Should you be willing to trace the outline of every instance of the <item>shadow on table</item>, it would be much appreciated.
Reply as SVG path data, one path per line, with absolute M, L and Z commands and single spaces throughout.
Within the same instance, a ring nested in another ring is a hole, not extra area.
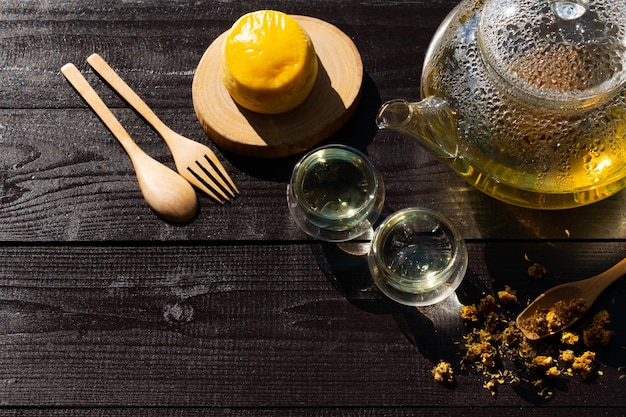
M 363 78 L 361 98 L 353 116 L 347 121 L 345 125 L 327 139 L 314 147 L 318 147 L 328 143 L 342 143 L 366 152 L 366 147 L 375 137 L 378 131 L 375 121 L 376 115 L 382 103 L 381 97 L 375 84 L 369 74 L 365 73 Z M 224 149 L 219 149 L 224 157 L 240 171 L 252 177 L 267 181 L 288 183 L 293 167 L 303 154 L 294 155 L 282 158 L 270 159 L 251 158 L 234 154 Z
M 482 284 L 477 276 L 468 271 L 465 279 L 457 291 L 443 301 L 432 306 L 422 307 L 414 307 L 402 305 L 386 297 L 375 284 L 370 273 L 367 260 L 367 253 L 370 241 L 362 240 L 342 244 L 324 243 L 312 246 L 312 250 L 319 266 L 335 289 L 351 303 L 360 309 L 369 313 L 391 315 L 398 326 L 409 342 L 418 348 L 421 354 L 432 362 L 433 366 L 442 360 L 449 362 L 455 367 L 455 372 L 461 373 L 460 364 L 462 353 L 462 347 L 459 343 L 466 329 L 460 318 L 459 310 L 463 302 L 458 294 L 466 294 L 462 297 L 484 294 L 484 289 L 480 288 Z
M 472 216 L 480 232 L 480 236 L 485 240 L 498 239 L 513 239 L 561 240 L 588 239 L 592 240 L 607 239 L 624 239 L 626 235 L 626 217 L 624 217 L 624 208 L 626 208 L 626 189 L 604 200 L 583 207 L 560 210 L 547 210 L 531 209 L 514 206 L 495 199 L 477 190 L 472 189 L 467 193 Z
M 486 267 L 485 286 L 498 290 L 508 285 L 516 291 L 520 303 L 518 310 L 549 288 L 565 282 L 588 278 L 612 266 L 626 255 L 626 225 L 623 212 L 626 203 L 626 191 L 588 206 L 568 210 L 548 211 L 521 208 L 503 203 L 476 191 L 470 198 L 473 217 L 480 234 L 485 241 L 483 255 Z M 561 345 L 559 335 L 547 339 L 541 348 L 553 352 L 558 359 L 560 350 L 571 348 L 578 354 L 588 349 L 596 352 L 597 369 L 607 373 L 623 374 L 624 361 L 622 347 L 626 342 L 626 335 L 614 321 L 606 327 L 615 331 L 612 342 L 608 347 L 596 346 L 588 348 L 581 342 L 572 347 Z M 615 302 L 626 297 L 626 286 L 623 279 L 605 291 L 591 308 L 587 316 L 571 329 L 582 337 L 582 330 L 596 312 L 606 309 L 612 318 L 626 317 L 626 304 Z M 538 379 L 537 373 L 529 372 L 523 364 L 513 362 L 513 366 L 522 380 L 512 386 L 521 398 L 535 404 L 545 403 L 550 398 L 544 398 L 539 395 L 540 390 L 529 382 Z M 546 379 L 543 387 L 554 392 L 567 392 L 570 383 L 580 383 L 581 377 L 576 375 L 551 381 Z M 529 276 L 528 269 L 534 263 L 542 264 L 547 272 L 540 278 L 534 279 Z M 584 382 L 592 384 L 597 380 L 597 375 Z
M 418 348 L 421 354 L 435 364 L 442 360 L 451 363 L 458 374 L 473 374 L 480 378 L 489 377 L 479 371 L 459 369 L 465 352 L 464 337 L 473 330 L 460 319 L 459 310 L 462 305 L 475 304 L 488 293 L 494 295 L 508 285 L 517 291 L 521 303 L 500 313 L 509 320 L 513 320 L 527 299 L 533 298 L 549 287 L 557 284 L 560 276 L 547 274 L 542 280 L 531 280 L 527 274 L 533 256 L 538 256 L 537 262 L 545 262 L 549 270 L 558 267 L 574 280 L 593 275 L 594 265 L 577 265 L 567 239 L 548 239 L 542 236 L 540 224 L 544 222 L 550 233 L 568 227 L 580 234 L 598 234 L 592 230 L 602 226 L 590 221 L 587 230 L 581 225 L 576 228 L 567 226 L 576 219 L 588 216 L 603 217 L 596 210 L 604 211 L 602 205 L 595 208 L 566 213 L 528 211 L 514 207 L 506 207 L 503 202 L 500 210 L 496 210 L 503 227 L 508 228 L 516 239 L 486 238 L 484 245 L 484 261 L 488 269 L 482 272 L 468 270 L 462 284 L 451 297 L 433 306 L 416 308 L 401 305 L 389 299 L 376 287 L 370 274 L 367 259 L 369 241 L 367 237 L 362 240 L 339 244 L 323 243 L 311 246 L 319 266 L 335 289 L 351 303 L 364 311 L 374 314 L 386 314 L 392 317 L 409 342 Z M 522 359 L 503 357 L 495 370 L 510 371 L 509 378 L 505 383 L 524 400 L 535 405 L 546 404 L 557 392 L 568 392 L 570 383 L 579 383 L 580 376 L 565 377 L 552 381 L 544 378 L 540 387 L 534 384 L 542 376 L 528 368 Z M 626 287 L 621 281 L 607 291 L 594 307 L 591 313 L 607 308 L 613 317 L 626 317 L 626 305 L 614 302 L 626 296 Z M 624 335 L 617 331 L 611 348 L 595 348 L 600 366 L 612 366 L 617 373 L 625 365 L 617 347 L 625 345 Z M 579 254 L 590 253 L 595 242 L 574 239 Z M 619 219 L 606 218 L 605 225 L 612 228 L 622 226 Z M 494 231 L 492 222 L 488 222 L 481 231 Z M 624 256 L 622 252 L 611 255 L 615 263 Z M 617 238 L 616 246 L 624 249 L 625 243 Z M 593 377 L 584 383 L 595 383 Z M 554 352 L 557 358 L 560 353 L 557 348 Z M 500 205 L 491 200 L 489 204 Z M 609 207 L 616 202 L 608 202 Z

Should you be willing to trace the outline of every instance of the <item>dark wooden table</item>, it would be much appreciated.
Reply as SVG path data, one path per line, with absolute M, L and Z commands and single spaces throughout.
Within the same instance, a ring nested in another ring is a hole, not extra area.
M 285 201 L 286 182 L 296 157 L 267 162 L 233 155 L 214 145 L 204 134 L 194 114 L 190 92 L 194 71 L 206 47 L 242 14 L 264 7 L 317 17 L 336 25 L 352 38 L 362 54 L 365 72 L 363 96 L 355 116 L 329 141 L 346 143 L 366 151 L 382 172 L 387 190 L 386 213 L 414 205 L 441 211 L 458 226 L 469 247 L 469 272 L 456 297 L 464 304 L 509 285 L 517 290 L 520 300 L 531 298 L 555 283 L 587 277 L 607 269 L 626 254 L 626 192 L 585 208 L 556 212 L 536 211 L 512 207 L 481 194 L 410 140 L 390 132 L 377 132 L 373 118 L 382 101 L 399 97 L 417 99 L 424 52 L 437 26 L 455 5 L 456 0 L 369 1 L 306 1 L 64 0 L 2 0 L 0 12 L 0 415 L 80 416 L 315 415 L 385 416 L 442 415 L 521 415 L 542 414 L 593 416 L 626 414 L 625 282 L 619 281 L 602 295 L 593 310 L 608 309 L 615 334 L 610 346 L 596 349 L 598 374 L 586 381 L 574 375 L 550 384 L 551 399 L 536 394 L 537 389 L 524 382 L 499 384 L 494 397 L 483 386 L 489 379 L 476 369 L 460 369 L 464 335 L 470 330 L 458 319 L 458 305 L 446 303 L 426 309 L 405 308 L 386 299 L 373 285 L 358 244 L 344 248 L 307 239 L 290 218 Z M 143 201 L 129 161 L 121 147 L 60 74 L 61 65 L 74 61 L 147 153 L 172 166 L 171 158 L 162 140 L 88 69 L 85 58 L 95 51 L 103 55 L 174 130 L 213 147 L 238 185 L 242 195 L 223 207 L 200 195 L 200 214 L 188 225 L 174 226 L 157 218 Z M 457 372 L 454 386 L 436 384 L 430 371 L 441 358 L 450 361 Z M 540 262 L 549 272 L 540 280 L 530 280 L 526 271 L 531 262 Z

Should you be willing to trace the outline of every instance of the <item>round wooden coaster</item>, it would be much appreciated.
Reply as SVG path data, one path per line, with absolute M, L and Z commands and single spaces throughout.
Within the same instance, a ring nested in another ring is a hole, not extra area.
M 350 38 L 333 25 L 315 18 L 302 16 L 293 16 L 307 32 L 311 38 L 318 57 L 319 69 L 316 83 L 309 97 L 296 109 L 277 115 L 264 115 L 246 110 L 235 103 L 223 85 L 221 70 L 221 51 L 227 33 L 220 35 L 205 52 L 196 71 L 192 86 L 192 97 L 196 114 L 202 126 L 212 140 L 229 151 L 246 156 L 265 158 L 278 158 L 298 153 L 309 149 L 335 133 L 352 115 L 356 109 L 360 96 L 363 77 L 363 66 L 359 52 Z

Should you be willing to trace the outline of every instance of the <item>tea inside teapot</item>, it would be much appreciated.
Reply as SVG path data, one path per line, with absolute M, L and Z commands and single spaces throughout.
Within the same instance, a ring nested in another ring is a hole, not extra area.
M 465 0 L 454 9 L 438 30 L 427 53 L 422 74 L 421 94 L 423 98 L 434 97 L 437 104 L 391 102 L 384 104 L 378 116 L 378 126 L 401 130 L 417 138 L 477 188 L 495 197 L 513 204 L 534 208 L 555 209 L 585 205 L 612 195 L 626 185 L 626 88 L 626 0 L 610 1 L 595 0 L 561 1 L 539 0 Z

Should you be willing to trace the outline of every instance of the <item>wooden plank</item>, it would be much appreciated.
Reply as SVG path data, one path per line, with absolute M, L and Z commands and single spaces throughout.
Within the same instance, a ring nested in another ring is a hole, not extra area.
M 458 384 L 450 389 L 434 383 L 430 371 L 439 358 L 450 359 L 456 366 L 462 351 L 457 343 L 467 330 L 458 320 L 455 302 L 419 310 L 403 308 L 385 299 L 373 286 L 363 257 L 350 255 L 337 246 L 307 240 L 288 217 L 284 188 L 296 158 L 267 162 L 230 155 L 207 141 L 193 113 L 190 85 L 205 47 L 244 13 L 265 6 L 328 20 L 351 37 L 361 52 L 366 73 L 363 98 L 354 118 L 333 139 L 366 150 L 383 173 L 387 191 L 385 214 L 414 204 L 440 210 L 457 224 L 470 247 L 470 271 L 456 297 L 466 304 L 509 283 L 524 300 L 565 279 L 581 279 L 602 271 L 623 257 L 626 247 L 623 192 L 606 201 L 581 209 L 544 213 L 504 205 L 476 191 L 414 143 L 391 132 L 378 132 L 373 122 L 378 106 L 388 98 L 418 98 L 421 63 L 430 37 L 457 0 L 377 1 L 207 1 L 161 0 L 32 2 L 4 0 L 0 5 L 0 287 L 0 415 L 169 415 L 353 415 L 364 416 L 451 415 L 529 415 L 538 406 L 554 415 L 617 415 L 626 407 L 623 391 L 625 337 L 618 318 L 626 316 L 624 280 L 609 288 L 593 309 L 607 309 L 614 319 L 615 338 L 609 347 L 597 349 L 601 375 L 587 382 L 568 377 L 553 385 L 554 397 L 548 401 L 538 398 L 527 384 L 503 384 L 494 399 L 483 387 L 486 377 L 475 371 L 458 371 Z M 96 50 L 102 54 L 174 130 L 213 146 L 242 191 L 242 196 L 223 208 L 201 197 L 201 213 L 190 225 L 175 227 L 158 220 L 143 202 L 127 159 L 120 147 L 60 75 L 59 66 L 74 60 L 145 149 L 165 163 L 172 164 L 163 142 L 87 69 L 83 59 Z M 548 268 L 545 279 L 529 280 L 526 269 L 532 260 Z M 358 253 L 364 243 L 342 246 Z
M 15 0 L 0 3 L 0 26 L 4 35 L 0 40 L 0 47 L 5 53 L 1 62 L 0 85 L 11 90 L 0 96 L 0 107 L 27 108 L 55 108 L 80 103 L 73 95 L 64 91 L 65 82 L 58 74 L 59 67 L 68 62 L 74 62 L 82 69 L 88 55 L 97 51 L 123 74 L 128 83 L 154 108 L 191 106 L 191 81 L 203 53 L 217 36 L 229 28 L 237 18 L 247 12 L 271 6 L 261 2 L 236 1 L 225 4 L 210 2 L 193 5 L 180 1 L 130 2 L 98 1 L 88 5 L 76 0 L 27 6 Z M 307 15 L 327 20 L 350 36 L 362 52 L 365 69 L 375 80 L 379 80 L 383 97 L 418 97 L 420 64 L 425 52 L 424 47 L 440 22 L 457 1 L 420 1 L 422 2 L 388 4 L 356 2 L 276 2 L 274 6 L 288 13 Z
M 164 417 L 176 417 L 231 416 L 235 414 L 241 417 L 289 416 L 304 417 L 329 417 L 333 416 L 358 417 L 412 417 L 426 414 L 433 417 L 456 415 L 461 415 L 469 417 L 481 417 L 496 412 L 500 415 L 515 417 L 525 417 L 532 413 L 549 413 L 554 416 L 562 416 L 575 415 L 583 417 L 619 416 L 623 409 L 616 407 L 584 408 L 563 406 L 557 407 L 489 407 L 464 406 L 466 407 L 452 407 L 446 410 L 442 410 L 434 407 L 415 407 L 398 408 L 384 407 L 322 407 L 313 409 L 309 408 L 285 407 L 279 409 L 258 407 L 248 408 L 235 408 L 189 407 L 180 408 L 170 407 L 153 407 L 119 408 L 115 407 L 99 408 L 58 408 L 46 409 L 20 408 L 16 409 L 6 408 L 0 411 L 0 416 L 59 417 L 91 417 L 112 416 L 123 417 L 130 416 L 134 417 L 138 416 L 147 417 L 155 416 Z
M 0 73 L 0 107 L 25 110 L 0 110 L 0 147 L 2 152 L 0 180 L 0 217 L 5 219 L 0 228 L 0 241 L 79 240 L 226 240 L 301 239 L 305 236 L 290 222 L 284 201 L 284 190 L 294 159 L 271 162 L 239 157 L 216 150 L 242 189 L 242 196 L 232 204 L 221 208 L 202 198 L 200 216 L 186 227 L 173 227 L 158 220 L 143 202 L 126 156 L 57 70 L 70 59 L 79 63 L 96 48 L 108 54 L 107 58 L 171 127 L 189 137 L 210 143 L 194 117 L 191 100 L 191 83 L 195 66 L 212 38 L 227 28 L 237 15 L 260 4 L 243 2 L 193 7 L 185 3 L 168 1 L 123 3 L 107 1 L 86 5 L 77 0 L 30 6 L 11 0 L 0 4 L 3 34 L 0 45 L 7 52 Z M 372 120 L 382 100 L 396 97 L 417 98 L 421 58 L 424 47 L 439 21 L 457 2 L 447 1 L 399 2 L 384 5 L 387 15 L 378 2 L 362 3 L 352 9 L 349 2 L 293 4 L 287 11 L 327 18 L 351 36 L 361 51 L 367 74 L 362 102 L 353 120 L 332 139 L 367 150 L 382 171 L 387 187 L 387 213 L 409 206 L 419 205 L 439 210 L 451 218 L 466 239 L 551 238 L 625 238 L 622 208 L 626 193 L 587 208 L 549 214 L 506 206 L 470 188 L 447 167 L 426 154 L 419 146 L 391 132 L 377 132 Z M 129 130 L 153 156 L 172 164 L 162 143 L 114 94 L 89 72 L 90 80 L 116 110 Z M 340 12 L 355 9 L 348 15 Z M 173 30 L 180 38 L 170 36 Z
M 469 399 L 481 405 L 491 404 L 491 395 L 481 387 L 485 378 L 479 373 L 459 370 L 458 383 L 453 389 L 437 385 L 429 374 L 432 368 L 441 358 L 457 361 L 462 353 L 458 344 L 466 330 L 458 317 L 456 301 L 418 310 L 391 303 L 373 287 L 363 257 L 351 255 L 335 245 L 316 244 L 282 245 L 268 243 L 251 245 L 75 246 L 9 246 L 0 250 L 0 376 L 0 399 L 10 406 L 240 407 L 465 407 Z M 578 279 L 600 272 L 623 255 L 626 243 L 501 243 L 470 245 L 470 272 L 457 297 L 462 302 L 476 302 L 481 295 L 509 284 L 518 289 L 520 297 L 535 296 L 544 287 L 568 278 Z M 589 398 L 602 398 L 602 403 L 625 407 L 623 388 L 625 334 L 616 322 L 614 342 L 607 348 L 599 348 L 599 365 L 604 375 L 586 384 L 576 377 L 565 378 L 548 405 L 556 407 L 589 405 Z M 626 315 L 622 302 L 626 289 L 622 280 L 604 294 L 596 308 L 607 308 L 615 318 Z M 526 386 L 504 384 L 498 390 L 498 404 L 523 407 L 530 401 Z M 546 263 L 549 273 L 540 282 L 528 279 L 526 254 Z
M 300 240 L 307 237 L 293 224 L 286 206 L 285 188 L 296 157 L 271 162 L 234 156 L 223 152 L 207 139 L 191 111 L 162 109 L 160 116 L 183 135 L 205 143 L 213 148 L 240 189 L 242 195 L 222 207 L 201 195 L 199 217 L 188 225 L 180 227 L 167 224 L 156 217 L 142 199 L 129 159 L 115 140 L 93 113 L 86 109 L 61 110 L 0 110 L 0 153 L 0 240 L 5 241 L 32 241 L 217 240 Z M 387 195 L 383 217 L 404 207 L 423 206 L 440 211 L 456 224 L 466 239 L 508 239 L 513 237 L 525 239 L 622 239 L 626 236 L 623 208 L 626 192 L 590 206 L 574 210 L 551 212 L 522 209 L 501 203 L 473 189 L 447 166 L 437 161 L 411 140 L 388 133 L 370 132 L 370 136 L 361 135 L 362 124 L 368 123 L 367 110 L 363 110 L 333 139 L 366 150 L 383 175 Z M 168 150 L 160 138 L 129 109 L 116 109 L 117 114 L 141 147 L 158 160 L 173 166 Z

